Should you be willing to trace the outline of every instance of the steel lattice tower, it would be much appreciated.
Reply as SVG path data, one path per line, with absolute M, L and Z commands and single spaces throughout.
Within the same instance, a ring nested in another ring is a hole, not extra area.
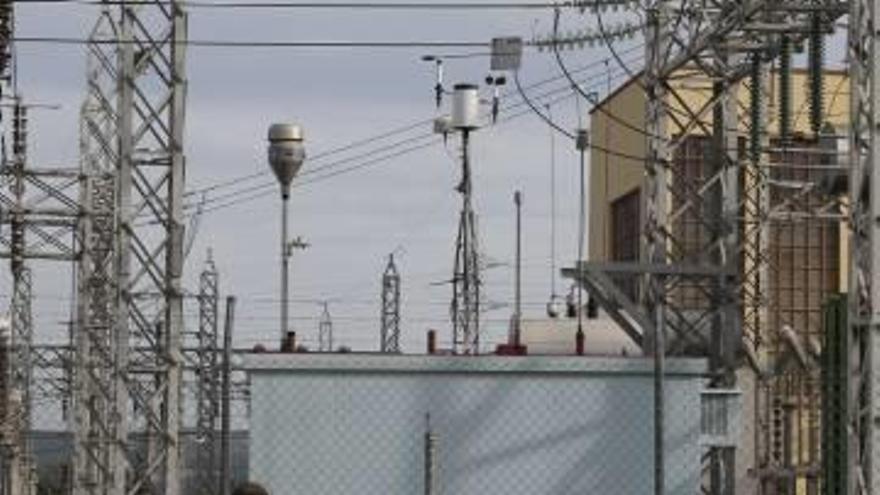
M 462 179 L 457 189 L 462 197 L 462 209 L 460 213 L 452 284 L 453 288 L 453 296 L 450 309 L 453 326 L 453 351 L 457 354 L 475 355 L 479 353 L 480 328 L 480 299 L 481 283 L 476 220 L 472 202 L 472 183 L 469 150 L 469 130 L 463 128 L 462 133 L 463 148 L 462 157 Z
M 647 137 L 646 176 L 641 191 L 644 223 L 641 263 L 585 263 L 565 271 L 567 276 L 579 278 L 591 294 L 648 354 L 689 352 L 708 355 L 713 378 L 711 386 L 724 392 L 734 385 L 739 350 L 755 356 L 767 334 L 767 227 L 774 221 L 811 218 L 822 211 L 807 211 L 798 201 L 779 201 L 772 209 L 768 207 L 768 140 L 762 103 L 766 98 L 766 63 L 780 55 L 783 31 L 795 43 L 802 41 L 820 10 L 828 23 L 841 15 L 840 6 L 826 1 L 804 10 L 789 10 L 776 0 L 714 2 L 710 7 L 705 2 L 656 0 L 647 3 L 646 69 L 636 83 L 643 87 L 646 100 L 645 128 L 632 127 Z M 734 493 L 734 449 L 717 444 L 709 454 L 707 493 L 725 494 Z M 752 96 L 750 120 L 737 117 L 737 90 L 746 79 Z M 614 282 L 614 278 L 641 279 L 641 301 L 634 301 Z M 698 147 L 702 160 L 689 170 L 684 159 Z M 740 156 L 739 133 L 749 134 L 748 156 Z M 658 441 L 662 443 L 662 402 L 658 407 Z M 694 85 L 710 88 L 703 96 L 693 98 Z M 662 462 L 658 462 L 657 479 L 663 479 Z M 657 394 L 662 397 L 662 380 Z
M 186 16 L 180 3 L 155 1 L 121 6 L 118 36 L 120 88 L 116 137 L 119 143 L 117 174 L 117 278 L 119 285 L 117 302 L 119 338 L 133 350 L 130 357 L 119 354 L 118 366 L 128 370 L 129 396 L 138 415 L 133 427 L 144 431 L 147 441 L 146 458 L 133 459 L 131 493 L 150 487 L 167 495 L 180 494 L 180 445 L 179 441 L 183 318 L 181 277 L 183 269 L 184 220 L 183 209 L 184 181 L 183 131 L 184 125 Z
M 81 342 L 77 358 L 113 369 L 113 380 L 93 379 L 92 383 L 102 382 L 104 409 L 74 416 L 78 453 L 88 453 L 88 433 L 102 420 L 103 434 L 114 438 L 95 447 L 100 455 L 79 457 L 75 465 L 76 493 L 109 493 L 119 495 L 147 490 L 170 495 L 180 494 L 180 451 L 182 347 L 182 285 L 184 229 L 183 201 L 184 183 L 183 137 L 185 88 L 184 59 L 186 43 L 186 16 L 179 2 L 149 2 L 105 4 L 89 45 L 95 64 L 90 70 L 90 100 L 111 116 L 104 125 L 86 124 L 95 151 L 112 165 L 114 189 L 112 263 L 111 342 L 94 331 L 89 346 Z M 130 445 L 130 432 L 142 432 L 147 444 L 145 451 Z M 86 388 L 80 387 L 80 399 L 90 396 Z M 105 43 L 107 34 L 117 43 Z M 87 405 L 80 400 L 80 414 Z
M 199 490 L 206 495 L 216 494 L 218 468 L 217 459 L 217 422 L 220 404 L 219 396 L 220 380 L 218 337 L 218 311 L 219 275 L 210 253 L 200 276 L 199 295 L 199 326 L 197 356 L 198 364 L 196 373 L 197 385 L 197 415 L 196 434 L 200 446 L 197 452 L 197 460 L 199 483 Z
M 380 336 L 380 352 L 387 353 L 400 353 L 400 298 L 401 280 L 394 260 L 394 256 L 392 253 L 382 277 L 382 291 L 381 295 L 382 305 Z
M 31 272 L 25 261 L 26 255 L 26 233 L 27 225 L 25 217 L 26 201 L 25 195 L 27 180 L 26 176 L 28 120 L 26 107 L 22 105 L 20 99 L 16 99 L 13 109 L 12 160 L 12 179 L 11 188 L 14 201 L 11 210 L 11 253 L 10 262 L 12 275 L 11 326 L 11 389 L 18 397 L 10 406 L 14 419 L 10 435 L 14 442 L 10 449 L 10 470 L 15 470 L 17 475 L 11 478 L 12 492 L 27 493 L 30 458 L 31 453 L 27 439 L 27 435 L 32 425 L 30 388 L 32 367 L 31 358 L 31 348 L 33 344 L 33 324 L 31 308 L 32 292 Z
M 847 491 L 851 494 L 880 494 L 880 430 L 877 426 L 877 419 L 880 415 L 880 368 L 880 242 L 880 158 L 880 107 L 877 102 L 880 79 L 880 34 L 876 31 L 880 21 L 880 0 L 851 0 L 850 5 L 849 30 L 849 52 L 851 87 L 851 163 L 849 184 L 852 228 L 849 286 L 849 362 L 850 370 L 848 428 L 851 434 L 848 444 L 848 462 L 850 466 Z
M 324 352 L 333 352 L 333 325 L 329 311 L 328 303 L 324 301 L 322 314 L 319 321 L 318 328 L 318 333 L 319 351 Z
M 33 453 L 28 437 L 32 426 L 31 378 L 32 374 L 31 349 L 33 344 L 32 295 L 32 282 L 30 269 L 25 266 L 20 266 L 13 270 L 13 291 L 11 313 L 12 340 L 11 342 L 12 356 L 11 368 L 12 388 L 15 400 L 10 401 L 9 408 L 13 419 L 9 434 L 13 442 L 9 454 L 10 471 L 16 471 L 15 475 L 10 479 L 13 495 L 23 495 L 32 493 L 36 480 L 31 478 L 34 464 Z
M 73 342 L 74 354 L 72 415 L 74 442 L 73 488 L 75 494 L 125 493 L 127 465 L 125 448 L 127 439 L 122 420 L 127 414 L 124 370 L 117 369 L 118 353 L 128 351 L 115 335 L 117 313 L 115 305 L 117 287 L 115 275 L 116 167 L 119 146 L 115 139 L 117 82 L 112 63 L 115 56 L 114 48 L 95 41 L 114 35 L 115 23 L 108 8 L 104 7 L 91 33 L 87 56 L 87 93 L 80 115 L 80 168 L 85 181 L 80 193 L 80 202 L 86 209 L 79 226 L 83 254 L 78 263 L 77 326 Z
M 73 240 L 73 234 L 81 209 L 76 199 L 69 194 L 78 184 L 76 171 L 72 169 L 41 169 L 33 167 L 28 163 L 28 106 L 17 96 L 13 105 L 12 134 L 12 157 L 1 166 L 0 175 L 9 186 L 0 191 L 0 205 L 8 212 L 1 220 L 10 227 L 0 232 L 0 244 L 8 249 L 0 251 L 0 258 L 9 258 L 13 282 L 11 308 L 12 389 L 16 395 L 16 441 L 11 449 L 12 463 L 18 476 L 11 482 L 10 489 L 17 493 L 31 493 L 35 488 L 33 461 L 28 436 L 33 424 L 31 411 L 34 386 L 34 364 L 33 355 L 34 329 L 31 307 L 32 282 L 29 261 L 34 259 L 68 261 L 76 258 L 77 248 Z

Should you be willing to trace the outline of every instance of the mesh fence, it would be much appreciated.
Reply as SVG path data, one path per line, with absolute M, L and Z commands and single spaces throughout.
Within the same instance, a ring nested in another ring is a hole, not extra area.
M 433 494 L 473 494 L 654 493 L 654 417 L 653 362 L 644 358 L 554 357 L 473 357 L 314 353 L 310 354 L 254 354 L 246 356 L 233 376 L 230 443 L 233 485 L 248 480 L 265 485 L 272 494 L 422 493 Z M 697 494 L 710 478 L 707 466 L 709 446 L 736 447 L 736 492 L 745 494 L 756 493 L 760 486 L 779 494 L 816 493 L 824 481 L 820 470 L 800 467 L 820 460 L 811 451 L 830 439 L 817 438 L 819 425 L 796 407 L 777 408 L 747 369 L 738 374 L 739 393 L 729 394 L 706 391 L 706 360 L 669 357 L 665 391 L 665 466 L 666 494 Z M 65 403 L 60 393 L 34 396 L 33 416 L 37 429 L 28 436 L 35 457 L 41 493 L 68 493 L 73 446 Z M 195 431 L 195 392 L 185 379 L 184 422 L 181 437 L 183 492 L 215 495 L 220 474 L 220 430 L 209 443 Z M 134 430 L 129 448 L 145 450 L 143 438 Z M 215 448 L 214 463 L 204 463 L 206 448 Z M 772 414 L 776 408 L 789 415 Z M 765 460 L 773 457 L 780 467 Z
M 653 406 L 651 362 L 639 359 L 593 360 L 565 358 L 487 358 L 344 356 L 296 356 L 263 356 L 253 360 L 249 462 L 250 479 L 266 486 L 272 494 L 303 493 L 445 493 L 466 494 L 653 493 Z M 701 470 L 700 422 L 703 361 L 674 361 L 667 385 L 666 458 L 666 493 L 699 493 Z

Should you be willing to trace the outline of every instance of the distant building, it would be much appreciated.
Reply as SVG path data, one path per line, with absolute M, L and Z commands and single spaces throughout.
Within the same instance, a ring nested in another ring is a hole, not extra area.
M 545 318 L 543 319 L 523 319 L 521 330 L 521 342 L 527 349 L 529 355 L 575 355 L 576 349 L 577 318 Z M 632 356 L 641 356 L 642 352 L 639 348 L 620 328 L 617 324 L 601 314 L 597 319 L 583 319 L 584 339 L 584 355 L 589 356 L 621 357 Z
M 653 494 L 653 363 L 650 359 L 567 356 L 431 356 L 364 354 L 264 354 L 247 356 L 244 363 L 251 380 L 250 478 L 266 486 L 272 495 L 307 493 L 357 494 L 361 493 L 482 495 L 582 493 L 597 494 Z M 707 365 L 704 359 L 672 358 L 668 362 L 666 439 L 667 493 L 699 493 L 704 437 L 701 433 L 704 382 Z M 436 491 L 425 491 L 426 480 Z

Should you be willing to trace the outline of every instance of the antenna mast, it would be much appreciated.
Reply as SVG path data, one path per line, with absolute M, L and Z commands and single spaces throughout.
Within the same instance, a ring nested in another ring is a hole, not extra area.
M 388 264 L 382 277 L 382 305 L 380 337 L 380 351 L 384 353 L 400 353 L 399 341 L 400 335 L 400 277 L 394 259 L 393 252 L 389 257 Z

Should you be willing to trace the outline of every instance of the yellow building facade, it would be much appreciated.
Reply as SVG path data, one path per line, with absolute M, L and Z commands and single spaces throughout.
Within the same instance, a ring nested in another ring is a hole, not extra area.
M 766 221 L 763 259 L 767 272 L 761 294 L 766 307 L 762 319 L 762 357 L 770 360 L 781 352 L 780 333 L 787 327 L 809 343 L 821 343 L 822 306 L 829 295 L 847 291 L 848 253 L 848 229 L 841 219 L 844 210 L 822 210 L 829 201 L 841 203 L 819 188 L 830 168 L 829 159 L 843 160 L 846 133 L 849 127 L 849 80 L 844 72 L 825 71 L 823 94 L 823 120 L 836 139 L 838 154 L 818 154 L 821 144 L 810 129 L 808 73 L 795 69 L 791 75 L 792 137 L 786 143 L 780 143 L 778 114 L 779 86 L 777 74 L 769 75 L 764 113 L 769 145 L 761 162 L 766 169 L 768 203 L 771 212 L 787 208 L 804 210 L 806 216 L 778 216 Z M 632 261 L 639 260 L 644 228 L 644 198 L 642 192 L 646 174 L 644 159 L 647 147 L 645 128 L 646 98 L 637 79 L 632 79 L 601 101 L 591 113 L 590 127 L 591 149 L 589 169 L 589 260 L 594 261 Z M 818 371 L 781 376 L 756 387 L 766 387 L 766 395 L 754 394 L 755 385 L 744 385 L 744 431 L 738 463 L 737 493 L 810 493 L 819 486 L 820 388 Z M 665 124 L 671 137 L 687 136 L 672 154 L 670 191 L 688 179 L 675 176 L 697 174 L 709 165 L 711 145 L 699 126 L 682 130 L 675 113 L 683 115 L 682 106 L 669 101 L 671 117 Z M 701 108 L 712 96 L 712 82 L 699 72 L 683 69 L 669 80 L 689 108 Z M 737 87 L 740 160 L 745 168 L 749 140 L 750 92 L 746 82 Z M 672 235 L 706 240 L 684 226 Z M 742 270 L 748 272 L 755 253 L 744 252 Z M 704 123 L 711 130 L 712 112 L 706 112 Z M 821 210 L 829 215 L 810 218 L 810 212 Z M 791 478 L 779 481 L 780 471 Z M 785 433 L 779 430 L 784 424 L 791 425 Z M 782 482 L 790 483 L 786 489 L 777 488 Z M 752 220 L 743 212 L 744 224 Z
M 620 198 L 641 189 L 645 176 L 644 161 L 612 155 L 604 150 L 640 157 L 645 157 L 647 143 L 645 134 L 637 131 L 645 129 L 645 114 L 646 98 L 636 79 L 631 79 L 603 100 L 591 111 L 590 128 L 591 143 L 597 146 L 590 153 L 589 225 L 591 234 L 589 241 L 589 258 L 594 261 L 611 261 L 611 205 Z M 826 71 L 824 98 L 826 120 L 841 133 L 849 127 L 849 80 L 842 71 Z M 801 70 L 794 70 L 792 75 L 793 85 L 793 131 L 803 136 L 810 136 L 808 108 L 807 73 Z M 711 81 L 695 72 L 676 79 L 677 91 L 688 99 L 688 106 L 695 107 L 707 102 L 711 95 Z M 771 77 L 766 107 L 767 129 L 771 136 L 778 136 L 778 121 L 775 103 L 778 99 L 778 86 Z M 748 118 L 749 96 L 747 87 L 741 85 L 738 92 L 740 96 L 740 127 L 743 138 L 747 138 L 747 128 L 745 123 Z M 671 135 L 682 133 L 671 119 L 667 124 Z M 841 290 L 846 291 L 845 268 L 841 273 Z M 711 127 L 711 114 L 704 119 L 707 126 Z M 692 129 L 693 134 L 699 134 L 699 129 Z M 673 101 L 671 108 L 677 108 Z

